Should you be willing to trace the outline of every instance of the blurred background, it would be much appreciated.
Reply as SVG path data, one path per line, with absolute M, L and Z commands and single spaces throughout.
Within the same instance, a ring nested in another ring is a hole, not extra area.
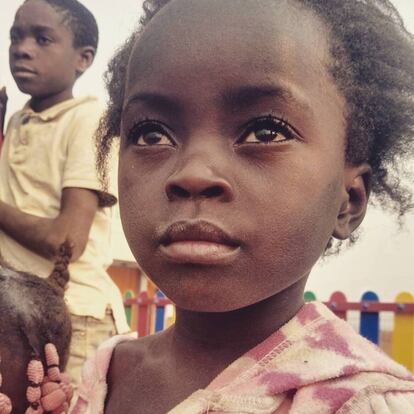
M 398 224 L 396 218 L 378 208 L 370 207 L 362 228 L 360 239 L 353 247 L 344 250 L 338 255 L 324 259 L 315 267 L 309 280 L 308 289 L 316 293 L 318 299 L 327 300 L 333 291 L 342 290 L 350 300 L 359 300 L 363 291 L 374 290 L 382 301 L 393 301 L 398 293 L 402 291 L 414 292 L 414 213 L 407 214 L 401 227 Z M 141 12 L 142 1 L 136 0 L 80 0 L 94 13 L 100 28 L 100 43 L 98 53 L 93 66 L 76 84 L 75 95 L 96 94 L 104 103 L 106 95 L 102 78 L 106 65 L 116 48 L 120 46 L 134 28 Z M 0 11 L 0 86 L 6 85 L 9 98 L 7 118 L 15 111 L 21 108 L 28 98 L 18 91 L 9 72 L 8 60 L 9 31 L 16 10 L 23 1 L 17 0 L 1 0 Z M 115 209 L 113 225 L 113 256 L 122 263 L 134 261 L 124 238 L 118 211 Z M 414 33 L 414 0 L 392 0 L 402 15 L 409 30 Z M 412 177 L 408 184 L 414 189 Z

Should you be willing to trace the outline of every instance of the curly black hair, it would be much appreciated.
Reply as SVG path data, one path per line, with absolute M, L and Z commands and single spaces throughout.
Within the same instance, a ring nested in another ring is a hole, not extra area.
M 42 0 L 62 14 L 64 23 L 68 25 L 73 33 L 74 39 L 73 45 L 75 48 L 87 46 L 92 46 L 96 51 L 98 46 L 99 34 L 97 23 L 95 18 L 91 12 L 82 4 L 76 0 Z M 25 0 L 26 2 L 31 0 Z
M 385 208 L 393 210 L 400 217 L 411 208 L 412 192 L 405 186 L 402 179 L 405 172 L 402 162 L 413 151 L 414 119 L 414 38 L 406 29 L 400 16 L 395 7 L 387 0 L 294 0 L 312 10 L 324 21 L 330 33 L 331 63 L 329 70 L 347 101 L 347 139 L 346 156 L 347 162 L 356 165 L 365 161 L 371 165 L 373 173 L 371 185 L 375 201 Z M 118 51 L 109 64 L 105 77 L 110 99 L 106 114 L 101 122 L 97 137 L 98 157 L 98 166 L 102 179 L 106 182 L 106 169 L 107 157 L 114 138 L 120 135 L 120 124 L 128 60 L 135 42 L 147 24 L 170 0 L 146 0 L 143 5 L 144 13 L 138 28 Z
M 72 329 L 70 317 L 63 298 L 65 286 L 69 279 L 68 265 L 71 254 L 69 248 L 64 245 L 61 250 L 52 273 L 46 280 L 32 274 L 13 270 L 0 262 L 0 355 L 1 359 L 0 368 L 3 378 L 2 391 L 12 399 L 14 413 L 24 413 L 27 405 L 26 399 L 24 395 L 27 385 L 26 371 L 29 360 L 35 355 L 40 358 L 45 366 L 44 346 L 51 341 L 56 347 L 60 357 L 60 369 L 63 370 L 67 362 Z

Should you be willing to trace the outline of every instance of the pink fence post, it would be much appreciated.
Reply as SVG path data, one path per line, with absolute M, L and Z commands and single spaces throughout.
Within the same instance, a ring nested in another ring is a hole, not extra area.
M 138 307 L 138 336 L 141 337 L 146 336 L 148 333 L 149 306 L 149 298 L 147 292 L 144 291 L 138 295 L 137 299 Z
M 347 318 L 347 311 L 342 309 L 341 305 L 347 303 L 346 295 L 342 292 L 338 291 L 332 294 L 329 300 L 328 305 L 331 310 L 340 318 L 344 320 L 348 319 Z

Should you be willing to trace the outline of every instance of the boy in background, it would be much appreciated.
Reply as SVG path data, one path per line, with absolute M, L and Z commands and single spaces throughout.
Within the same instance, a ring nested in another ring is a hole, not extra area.
M 18 10 L 10 34 L 10 66 L 13 77 L 21 91 L 32 97 L 24 108 L 13 115 L 8 125 L 0 159 L 0 253 L 6 262 L 18 270 L 27 271 L 46 277 L 53 267 L 53 260 L 61 244 L 66 241 L 72 246 L 73 254 L 70 269 L 71 276 L 65 295 L 73 326 L 72 342 L 67 370 L 76 385 L 80 379 L 81 368 L 84 361 L 102 341 L 117 333 L 129 331 L 126 320 L 120 292 L 105 270 L 111 262 L 109 246 L 110 232 L 110 208 L 116 201 L 114 195 L 103 193 L 95 170 L 94 135 L 101 113 L 101 107 L 94 97 L 74 98 L 72 93 L 75 82 L 92 65 L 98 45 L 98 29 L 94 16 L 78 0 L 26 0 Z
M 4 137 L 4 127 L 5 117 L 7 102 L 8 97 L 7 96 L 5 87 L 4 87 L 0 89 L 0 152 L 3 143 Z

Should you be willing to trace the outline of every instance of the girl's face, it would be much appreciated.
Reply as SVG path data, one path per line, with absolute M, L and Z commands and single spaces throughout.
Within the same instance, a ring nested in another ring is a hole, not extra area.
M 148 25 L 135 46 L 130 60 L 122 120 L 122 142 L 120 154 L 120 207 L 125 232 L 134 256 L 158 286 L 181 308 L 199 311 L 229 311 L 249 305 L 281 292 L 307 276 L 334 232 L 348 199 L 344 155 L 345 139 L 344 100 L 328 74 L 329 46 L 323 23 L 306 9 L 289 1 L 217 0 L 176 0 L 167 5 Z

